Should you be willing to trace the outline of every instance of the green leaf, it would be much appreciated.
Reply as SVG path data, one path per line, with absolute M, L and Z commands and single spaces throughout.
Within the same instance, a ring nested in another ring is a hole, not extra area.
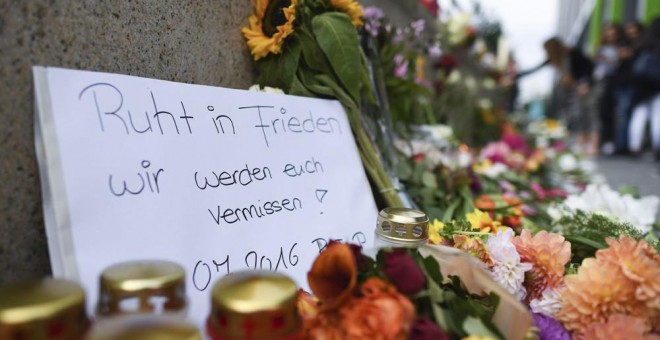
M 411 178 L 413 174 L 413 169 L 409 162 L 406 160 L 402 160 L 404 161 L 399 161 L 396 166 L 397 173 L 398 177 L 402 180 L 407 180 Z
M 341 84 L 355 103 L 359 103 L 360 76 L 362 64 L 360 62 L 359 42 L 357 32 L 350 19 L 346 14 L 339 12 L 328 12 L 317 16 L 312 19 L 312 24 L 314 35 L 320 47 L 325 54 Z
M 305 62 L 311 69 L 324 74 L 332 74 L 332 69 L 325 55 L 316 41 L 312 33 L 303 27 L 297 29 L 297 35 L 300 40 L 302 49 L 302 55 Z
M 442 221 L 451 221 L 453 216 L 454 216 L 454 212 L 461 203 L 461 199 L 454 199 L 444 212 L 442 219 Z
M 361 80 L 362 85 L 364 85 L 361 89 L 361 93 L 364 99 L 369 103 L 375 105 L 378 103 L 374 95 L 374 91 L 372 82 L 370 77 L 369 70 L 369 61 L 366 56 L 362 48 L 359 49 L 360 52 L 362 65 L 360 74 Z
M 449 330 L 450 326 L 447 320 L 447 318 L 444 310 L 435 303 L 432 304 L 432 309 L 435 321 L 436 321 L 441 328 L 445 330 Z
M 432 279 L 437 285 L 442 284 L 443 280 L 442 275 L 439 264 L 433 256 L 429 256 L 422 259 L 422 265 L 419 267 L 423 267 L 428 277 Z
M 297 75 L 296 75 L 293 80 L 291 87 L 288 93 L 292 95 L 302 96 L 309 97 L 315 97 L 314 93 L 310 92 L 303 84 L 300 80 Z
M 464 320 L 462 328 L 470 335 L 485 337 L 489 337 L 495 339 L 501 339 L 503 338 L 494 331 L 490 329 L 485 325 L 481 319 L 469 316 Z
M 423 185 L 429 188 L 433 188 L 433 189 L 437 188 L 437 180 L 435 176 L 432 172 L 428 171 L 424 171 L 426 172 L 423 172 L 421 177 L 421 181 Z
M 262 59 L 256 63 L 258 71 L 257 81 L 260 86 L 268 86 L 280 88 L 288 94 L 291 89 L 299 63 L 299 59 L 301 52 L 301 47 L 299 41 L 293 37 L 289 37 L 282 48 L 282 53 L 275 55 L 272 54 Z
M 318 75 L 315 71 L 305 66 L 302 66 L 298 69 L 297 76 L 300 81 L 305 88 L 315 94 L 317 95 L 313 97 L 334 97 L 334 92 L 330 87 L 326 86 L 315 77 Z

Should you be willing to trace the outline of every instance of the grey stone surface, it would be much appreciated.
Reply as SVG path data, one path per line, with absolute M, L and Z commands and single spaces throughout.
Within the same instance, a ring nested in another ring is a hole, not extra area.
M 640 196 L 651 195 L 660 195 L 660 163 L 653 161 L 653 154 L 645 154 L 637 157 L 629 156 L 620 156 L 602 157 L 598 159 L 598 166 L 599 170 L 605 177 L 609 185 L 614 189 L 618 189 L 622 186 L 637 186 Z
M 34 148 L 33 117 L 32 65 L 42 65 L 127 74 L 176 81 L 244 89 L 253 82 L 252 66 L 247 48 L 240 34 L 240 28 L 245 25 L 253 2 L 222 0 L 192 1 L 158 0 L 146 1 L 74 1 L 34 0 L 22 1 L 0 0 L 0 282 L 46 275 L 50 270 L 47 247 L 42 216 L 39 180 Z

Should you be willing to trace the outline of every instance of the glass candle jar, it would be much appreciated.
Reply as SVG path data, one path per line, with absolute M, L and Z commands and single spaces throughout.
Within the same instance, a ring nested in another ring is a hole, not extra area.
M 297 287 L 294 281 L 284 275 L 273 272 L 253 271 L 245 271 L 229 275 L 217 282 L 212 290 L 211 311 L 207 321 L 207 331 L 212 340 L 238 340 L 249 339 L 272 340 L 294 340 L 300 338 L 302 324 L 297 309 Z
M 40 339 L 67 340 L 82 339 L 89 327 L 90 323 L 85 310 L 85 294 L 82 288 L 77 284 L 69 281 L 49 278 L 39 280 L 11 283 L 0 286 L 0 339 L 14 340 L 25 339 Z
M 105 321 L 94 328 L 86 338 L 86 340 L 193 340 L 202 340 L 202 334 L 195 326 L 185 321 L 172 316 L 141 314 L 133 314 L 119 316 Z
M 102 318 L 135 313 L 178 316 L 185 319 L 187 312 L 187 302 L 185 290 L 185 271 L 181 266 L 173 262 L 158 260 L 143 260 L 119 263 L 106 268 L 102 273 L 99 280 L 99 299 L 96 312 L 98 317 Z
M 375 231 L 374 244 L 374 248 L 395 247 L 417 247 L 428 242 L 428 236 L 429 220 L 426 214 L 419 210 L 407 208 L 385 208 L 379 212 Z

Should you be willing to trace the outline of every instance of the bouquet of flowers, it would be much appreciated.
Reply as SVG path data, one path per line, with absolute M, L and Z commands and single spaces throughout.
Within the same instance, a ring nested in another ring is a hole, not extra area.
M 643 234 L 630 225 L 617 222 L 600 215 L 592 215 L 581 212 L 571 218 L 567 217 L 560 223 L 570 226 L 559 229 L 563 234 L 542 230 L 533 234 L 529 229 L 523 229 L 518 236 L 512 229 L 503 227 L 496 221 L 490 220 L 488 215 L 470 214 L 463 220 L 448 223 L 434 222 L 431 230 L 430 241 L 460 249 L 480 260 L 493 279 L 518 299 L 527 304 L 533 314 L 541 339 L 568 339 L 572 337 L 583 339 L 601 339 L 604 334 L 609 334 L 612 339 L 637 338 L 652 338 L 659 328 L 660 306 L 658 298 L 660 294 L 660 243 L 650 234 Z M 620 333 L 627 329 L 631 333 Z
M 363 125 L 363 118 L 360 111 L 363 100 L 374 101 L 367 68 L 367 61 L 359 43 L 358 29 L 364 25 L 362 5 L 353 0 L 256 0 L 253 14 L 249 19 L 249 26 L 243 28 L 242 32 L 255 62 L 258 74 L 257 80 L 260 85 L 281 88 L 285 93 L 302 96 L 337 99 L 341 102 L 346 112 L 358 145 L 360 155 L 366 170 L 386 204 L 390 206 L 401 206 L 402 203 L 382 162 L 382 157 L 374 142 Z
M 308 282 L 314 296 L 301 291 L 299 297 L 299 306 L 304 319 L 304 338 L 316 339 L 471 339 L 477 338 L 503 339 L 505 334 L 522 338 L 532 321 L 525 322 L 526 311 L 515 301 L 501 300 L 502 290 L 491 282 L 476 265 L 462 254 L 448 253 L 440 248 L 424 247 L 418 250 L 401 248 L 381 249 L 373 259 L 364 255 L 358 246 L 333 242 L 318 256 L 308 274 Z M 512 327 L 509 319 L 501 317 L 513 315 L 522 315 L 518 325 Z M 497 313 L 503 334 L 495 324 L 498 320 Z M 467 279 L 464 284 L 461 280 L 461 276 Z M 451 275 L 440 271 L 448 270 Z M 474 269 L 477 274 L 469 270 Z

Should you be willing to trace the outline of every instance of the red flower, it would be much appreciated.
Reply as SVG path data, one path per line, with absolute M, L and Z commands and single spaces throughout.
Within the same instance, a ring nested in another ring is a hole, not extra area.
M 411 157 L 412 159 L 415 163 L 420 163 L 418 162 L 424 161 L 425 157 L 426 157 L 425 154 L 421 153 L 416 153 L 418 154 L 415 154 Z
M 425 317 L 419 317 L 415 322 L 411 330 L 409 337 L 410 340 L 450 340 L 450 338 L 437 324 Z
M 435 0 L 420 0 L 420 1 L 431 13 L 434 17 L 437 17 L 439 13 L 439 6 L 437 1 Z
M 411 255 L 404 249 L 395 249 L 394 251 L 384 253 L 384 265 L 383 272 L 397 288 L 402 293 L 408 295 L 412 295 L 422 290 L 426 284 L 426 278 L 424 274 L 415 262 Z
M 436 64 L 436 67 L 444 71 L 447 75 L 454 69 L 459 65 L 459 63 L 458 59 L 453 56 L 449 54 L 443 54 L 440 58 Z

